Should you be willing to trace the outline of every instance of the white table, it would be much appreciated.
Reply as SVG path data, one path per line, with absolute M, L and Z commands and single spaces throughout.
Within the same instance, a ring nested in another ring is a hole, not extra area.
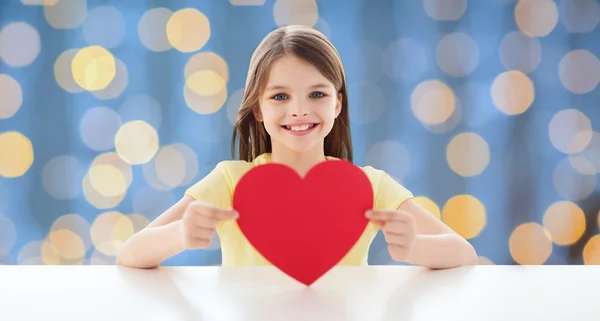
M 337 267 L 308 288 L 270 267 L 225 268 L 219 267 L 163 267 L 152 270 L 138 270 L 112 266 L 0 266 L 0 321 L 123 321 L 173 321 L 177 320 L 226 321 L 350 320 L 445 321 L 516 321 L 520 320 L 543 321 L 600 321 L 600 267 L 584 266 L 479 266 L 437 271 L 401 266 Z

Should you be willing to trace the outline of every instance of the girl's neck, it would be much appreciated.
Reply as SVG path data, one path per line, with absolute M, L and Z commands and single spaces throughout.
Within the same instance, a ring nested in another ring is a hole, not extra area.
M 284 164 L 291 167 L 301 176 L 305 176 L 308 171 L 314 166 L 326 160 L 323 149 L 317 149 L 316 147 L 314 151 L 302 152 L 301 153 L 292 151 L 273 148 L 270 159 L 271 159 L 271 163 L 277 163 Z

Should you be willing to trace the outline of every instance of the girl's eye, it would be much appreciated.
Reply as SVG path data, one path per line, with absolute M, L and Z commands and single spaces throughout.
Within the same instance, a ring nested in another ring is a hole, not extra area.
M 286 96 L 283 94 L 278 94 L 272 97 L 276 100 L 282 100 L 286 99 Z
M 314 98 L 320 98 L 324 97 L 324 94 L 321 92 L 315 92 L 311 94 L 311 97 Z

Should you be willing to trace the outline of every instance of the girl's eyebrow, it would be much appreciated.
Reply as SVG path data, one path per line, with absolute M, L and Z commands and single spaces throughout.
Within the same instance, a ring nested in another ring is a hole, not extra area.
M 266 88 L 266 91 L 277 90 L 283 90 L 288 89 L 290 88 L 285 86 L 279 85 L 274 85 Z M 324 88 L 328 88 L 331 87 L 327 85 L 322 83 L 318 83 L 320 84 L 316 84 L 310 87 L 310 89 Z

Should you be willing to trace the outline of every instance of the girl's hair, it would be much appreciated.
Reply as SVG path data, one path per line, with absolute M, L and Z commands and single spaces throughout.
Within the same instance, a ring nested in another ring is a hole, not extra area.
M 279 28 L 271 32 L 266 36 L 253 53 L 249 67 L 244 94 L 234 127 L 232 142 L 232 158 L 236 158 L 235 152 L 237 147 L 239 160 L 251 161 L 262 153 L 271 153 L 271 140 L 262 123 L 258 122 L 253 113 L 259 111 L 259 97 L 263 94 L 269 74 L 270 68 L 275 61 L 285 55 L 291 54 L 312 64 L 333 84 L 342 97 L 342 106 L 340 114 L 335 120 L 332 130 L 326 137 L 324 143 L 324 155 L 352 161 L 352 148 L 349 119 L 346 78 L 340 56 L 333 44 L 320 32 L 309 27 L 293 25 Z

